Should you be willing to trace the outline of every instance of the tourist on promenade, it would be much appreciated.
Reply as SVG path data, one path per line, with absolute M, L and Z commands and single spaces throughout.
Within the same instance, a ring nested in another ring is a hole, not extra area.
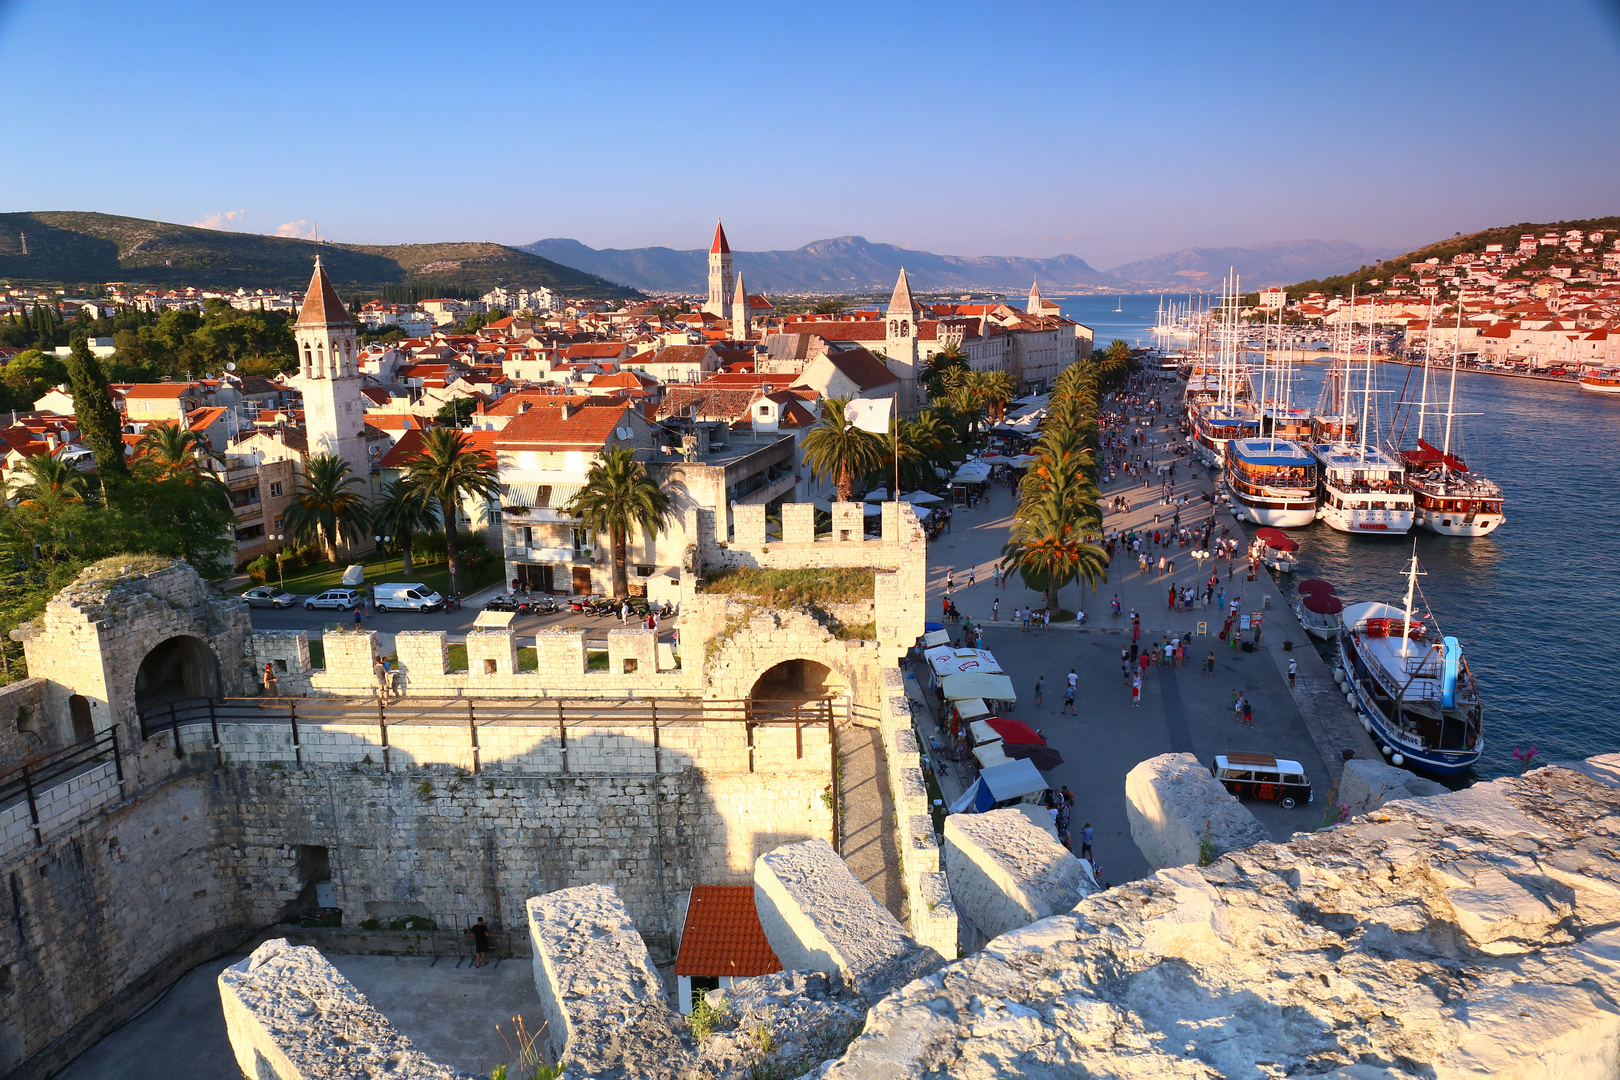
M 975 575 L 976 571 L 974 566 L 970 566 L 968 569 L 967 578 L 967 586 L 970 587 L 975 584 Z
M 1034 690 L 1034 703 L 1036 707 L 1041 707 L 1043 703 L 1044 683 L 1044 673 L 1037 678 Z
M 1054 823 L 1059 841 L 1066 849 L 1071 849 L 1070 836 L 1070 826 L 1072 818 L 1072 800 L 1059 793 L 1056 802 L 1056 814 Z
M 1128 649 L 1122 647 L 1121 654 L 1122 678 L 1125 684 L 1128 685 L 1131 677 L 1132 658 L 1129 653 Z
M 954 568 L 948 568 L 945 577 L 945 584 L 944 586 L 947 596 L 953 591 L 954 585 Z
M 488 950 L 489 930 L 483 917 L 479 917 L 473 927 L 467 929 L 466 934 L 472 938 L 475 952 L 473 967 L 479 967 L 486 966 L 488 962 L 487 954 Z
M 1074 705 L 1075 691 L 1071 685 L 1065 692 L 1063 707 L 1059 714 L 1071 713 L 1077 716 L 1077 712 Z
M 266 696 L 270 697 L 274 702 L 279 702 L 278 682 L 272 662 L 268 661 L 264 664 L 262 677 Z
M 992 609 L 992 621 L 999 621 L 999 596 L 993 600 Z
M 1246 727 L 1253 729 L 1253 708 L 1251 700 L 1245 695 L 1242 701 L 1243 717 L 1243 721 Z
M 1142 683 L 1141 677 L 1137 676 L 1132 681 L 1131 687 L 1132 697 L 1132 705 L 1136 708 L 1140 708 L 1140 702 Z
M 1042 615 L 1042 625 L 1043 633 L 1050 631 L 1051 615 L 1050 609 L 1044 609 Z
M 1295 682 L 1297 671 L 1297 658 L 1291 658 L 1288 667 L 1288 673 L 1289 685 L 1292 690 L 1295 686 Z
M 377 683 L 377 693 L 379 704 L 387 701 L 390 680 L 388 666 L 379 655 L 374 657 L 373 673 Z
M 1210 651 L 1206 660 L 1203 666 L 1203 676 L 1212 679 L 1215 666 L 1215 651 Z
M 362 611 L 360 606 L 356 606 L 354 610 L 354 628 L 356 632 L 360 632 L 363 628 Z

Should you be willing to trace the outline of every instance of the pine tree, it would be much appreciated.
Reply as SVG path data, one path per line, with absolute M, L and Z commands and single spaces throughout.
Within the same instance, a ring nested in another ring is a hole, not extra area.
M 82 339 L 76 339 L 72 344 L 72 351 L 65 361 L 74 401 L 75 414 L 83 440 L 94 453 L 97 469 L 104 483 L 110 484 L 129 475 L 125 457 L 118 414 L 112 402 L 107 379 L 99 362 Z

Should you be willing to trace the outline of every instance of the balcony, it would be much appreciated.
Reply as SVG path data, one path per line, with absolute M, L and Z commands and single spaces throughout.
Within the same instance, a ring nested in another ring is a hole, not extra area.
M 594 561 L 594 552 L 588 549 L 578 550 L 568 547 L 542 548 L 508 547 L 506 558 L 534 564 L 549 565 L 591 565 Z

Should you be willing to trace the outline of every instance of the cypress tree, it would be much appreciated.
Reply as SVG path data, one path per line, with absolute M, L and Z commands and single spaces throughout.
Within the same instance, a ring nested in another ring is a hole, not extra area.
M 65 361 L 71 387 L 76 418 L 82 438 L 93 452 L 99 474 L 104 484 L 111 484 L 129 475 L 125 457 L 118 414 L 112 402 L 107 379 L 99 362 L 82 339 L 72 341 L 72 353 Z

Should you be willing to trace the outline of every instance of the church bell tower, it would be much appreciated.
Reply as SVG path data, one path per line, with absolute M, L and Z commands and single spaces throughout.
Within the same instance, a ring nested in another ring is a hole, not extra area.
M 728 292 L 733 280 L 731 251 L 721 223 L 717 221 L 717 226 L 709 255 L 707 300 L 703 307 L 704 312 L 722 318 L 726 317 L 730 298 Z
M 352 489 L 369 497 L 373 492 L 364 434 L 364 399 L 362 395 L 357 342 L 357 328 L 317 257 L 312 278 L 294 329 L 300 363 L 297 385 L 302 393 L 309 455 L 334 454 L 344 458 L 358 484 Z

